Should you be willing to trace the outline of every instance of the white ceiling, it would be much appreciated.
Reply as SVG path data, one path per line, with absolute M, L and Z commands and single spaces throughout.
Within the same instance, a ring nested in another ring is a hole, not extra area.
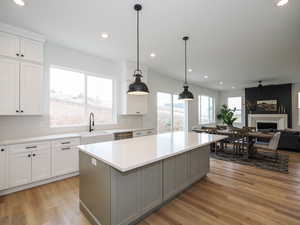
M 187 34 L 191 37 L 189 44 L 189 66 L 194 70 L 189 75 L 190 83 L 196 83 L 202 86 L 219 89 L 231 89 L 233 85 L 238 89 L 244 87 L 255 86 L 257 80 L 269 80 L 265 83 L 275 83 L 300 82 L 300 0 L 290 0 L 289 4 L 280 8 L 275 6 L 274 0 L 144 0 L 142 3 L 144 7 L 141 18 L 142 46 L 142 61 L 154 70 L 179 79 L 183 79 L 183 56 L 184 46 L 181 37 Z M 136 1 L 130 0 L 25 0 L 27 4 L 24 8 L 14 4 L 12 0 L 0 0 L 0 21 L 43 34 L 51 41 L 79 50 L 117 60 L 135 60 L 135 34 L 136 14 L 132 8 Z M 106 40 L 100 40 L 101 32 L 107 32 L 111 36 Z M 152 51 L 158 56 L 152 60 L 149 56 Z M 223 86 L 218 84 L 220 80 L 224 82 Z M 204 79 L 204 75 L 208 75 L 209 79 Z

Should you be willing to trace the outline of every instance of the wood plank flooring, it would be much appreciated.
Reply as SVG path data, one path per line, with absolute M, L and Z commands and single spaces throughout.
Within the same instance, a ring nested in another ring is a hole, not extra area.
M 211 160 L 211 171 L 205 179 L 199 182 L 161 209 L 143 220 L 139 225 L 300 225 L 300 153 L 288 153 L 290 158 L 289 174 L 283 174 L 218 160 Z M 78 198 L 79 186 L 78 177 L 75 177 L 12 194 L 4 197 L 0 197 L 0 225 L 90 225 L 79 209 L 78 204 L 79 200 Z

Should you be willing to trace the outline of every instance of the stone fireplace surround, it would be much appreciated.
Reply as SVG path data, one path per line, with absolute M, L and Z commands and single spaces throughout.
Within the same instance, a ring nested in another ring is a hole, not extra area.
M 257 129 L 257 123 L 277 123 L 277 126 L 279 130 L 282 130 L 288 128 L 288 115 L 286 114 L 249 114 L 248 117 L 248 123 L 250 127 L 256 127 Z

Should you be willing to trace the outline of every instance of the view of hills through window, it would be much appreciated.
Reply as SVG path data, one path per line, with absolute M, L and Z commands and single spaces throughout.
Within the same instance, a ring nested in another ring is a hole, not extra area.
M 50 122 L 51 126 L 61 126 L 84 125 L 88 125 L 89 113 L 92 112 L 95 114 L 95 122 L 102 124 L 106 124 L 113 123 L 115 114 L 113 109 L 114 103 L 113 93 L 114 85 L 114 81 L 111 79 L 88 75 L 84 73 L 51 67 L 50 72 Z

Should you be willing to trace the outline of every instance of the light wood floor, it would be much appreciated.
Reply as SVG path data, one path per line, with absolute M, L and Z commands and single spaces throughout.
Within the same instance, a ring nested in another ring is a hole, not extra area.
M 205 179 L 199 182 L 157 212 L 146 218 L 140 225 L 236 225 L 241 224 L 246 225 L 300 225 L 300 153 L 288 153 L 290 157 L 289 175 L 254 168 L 217 160 L 211 160 L 211 171 Z M 90 225 L 80 211 L 78 205 L 78 190 L 79 186 L 78 178 L 77 177 L 53 183 L 5 196 L 0 198 L 0 225 Z

